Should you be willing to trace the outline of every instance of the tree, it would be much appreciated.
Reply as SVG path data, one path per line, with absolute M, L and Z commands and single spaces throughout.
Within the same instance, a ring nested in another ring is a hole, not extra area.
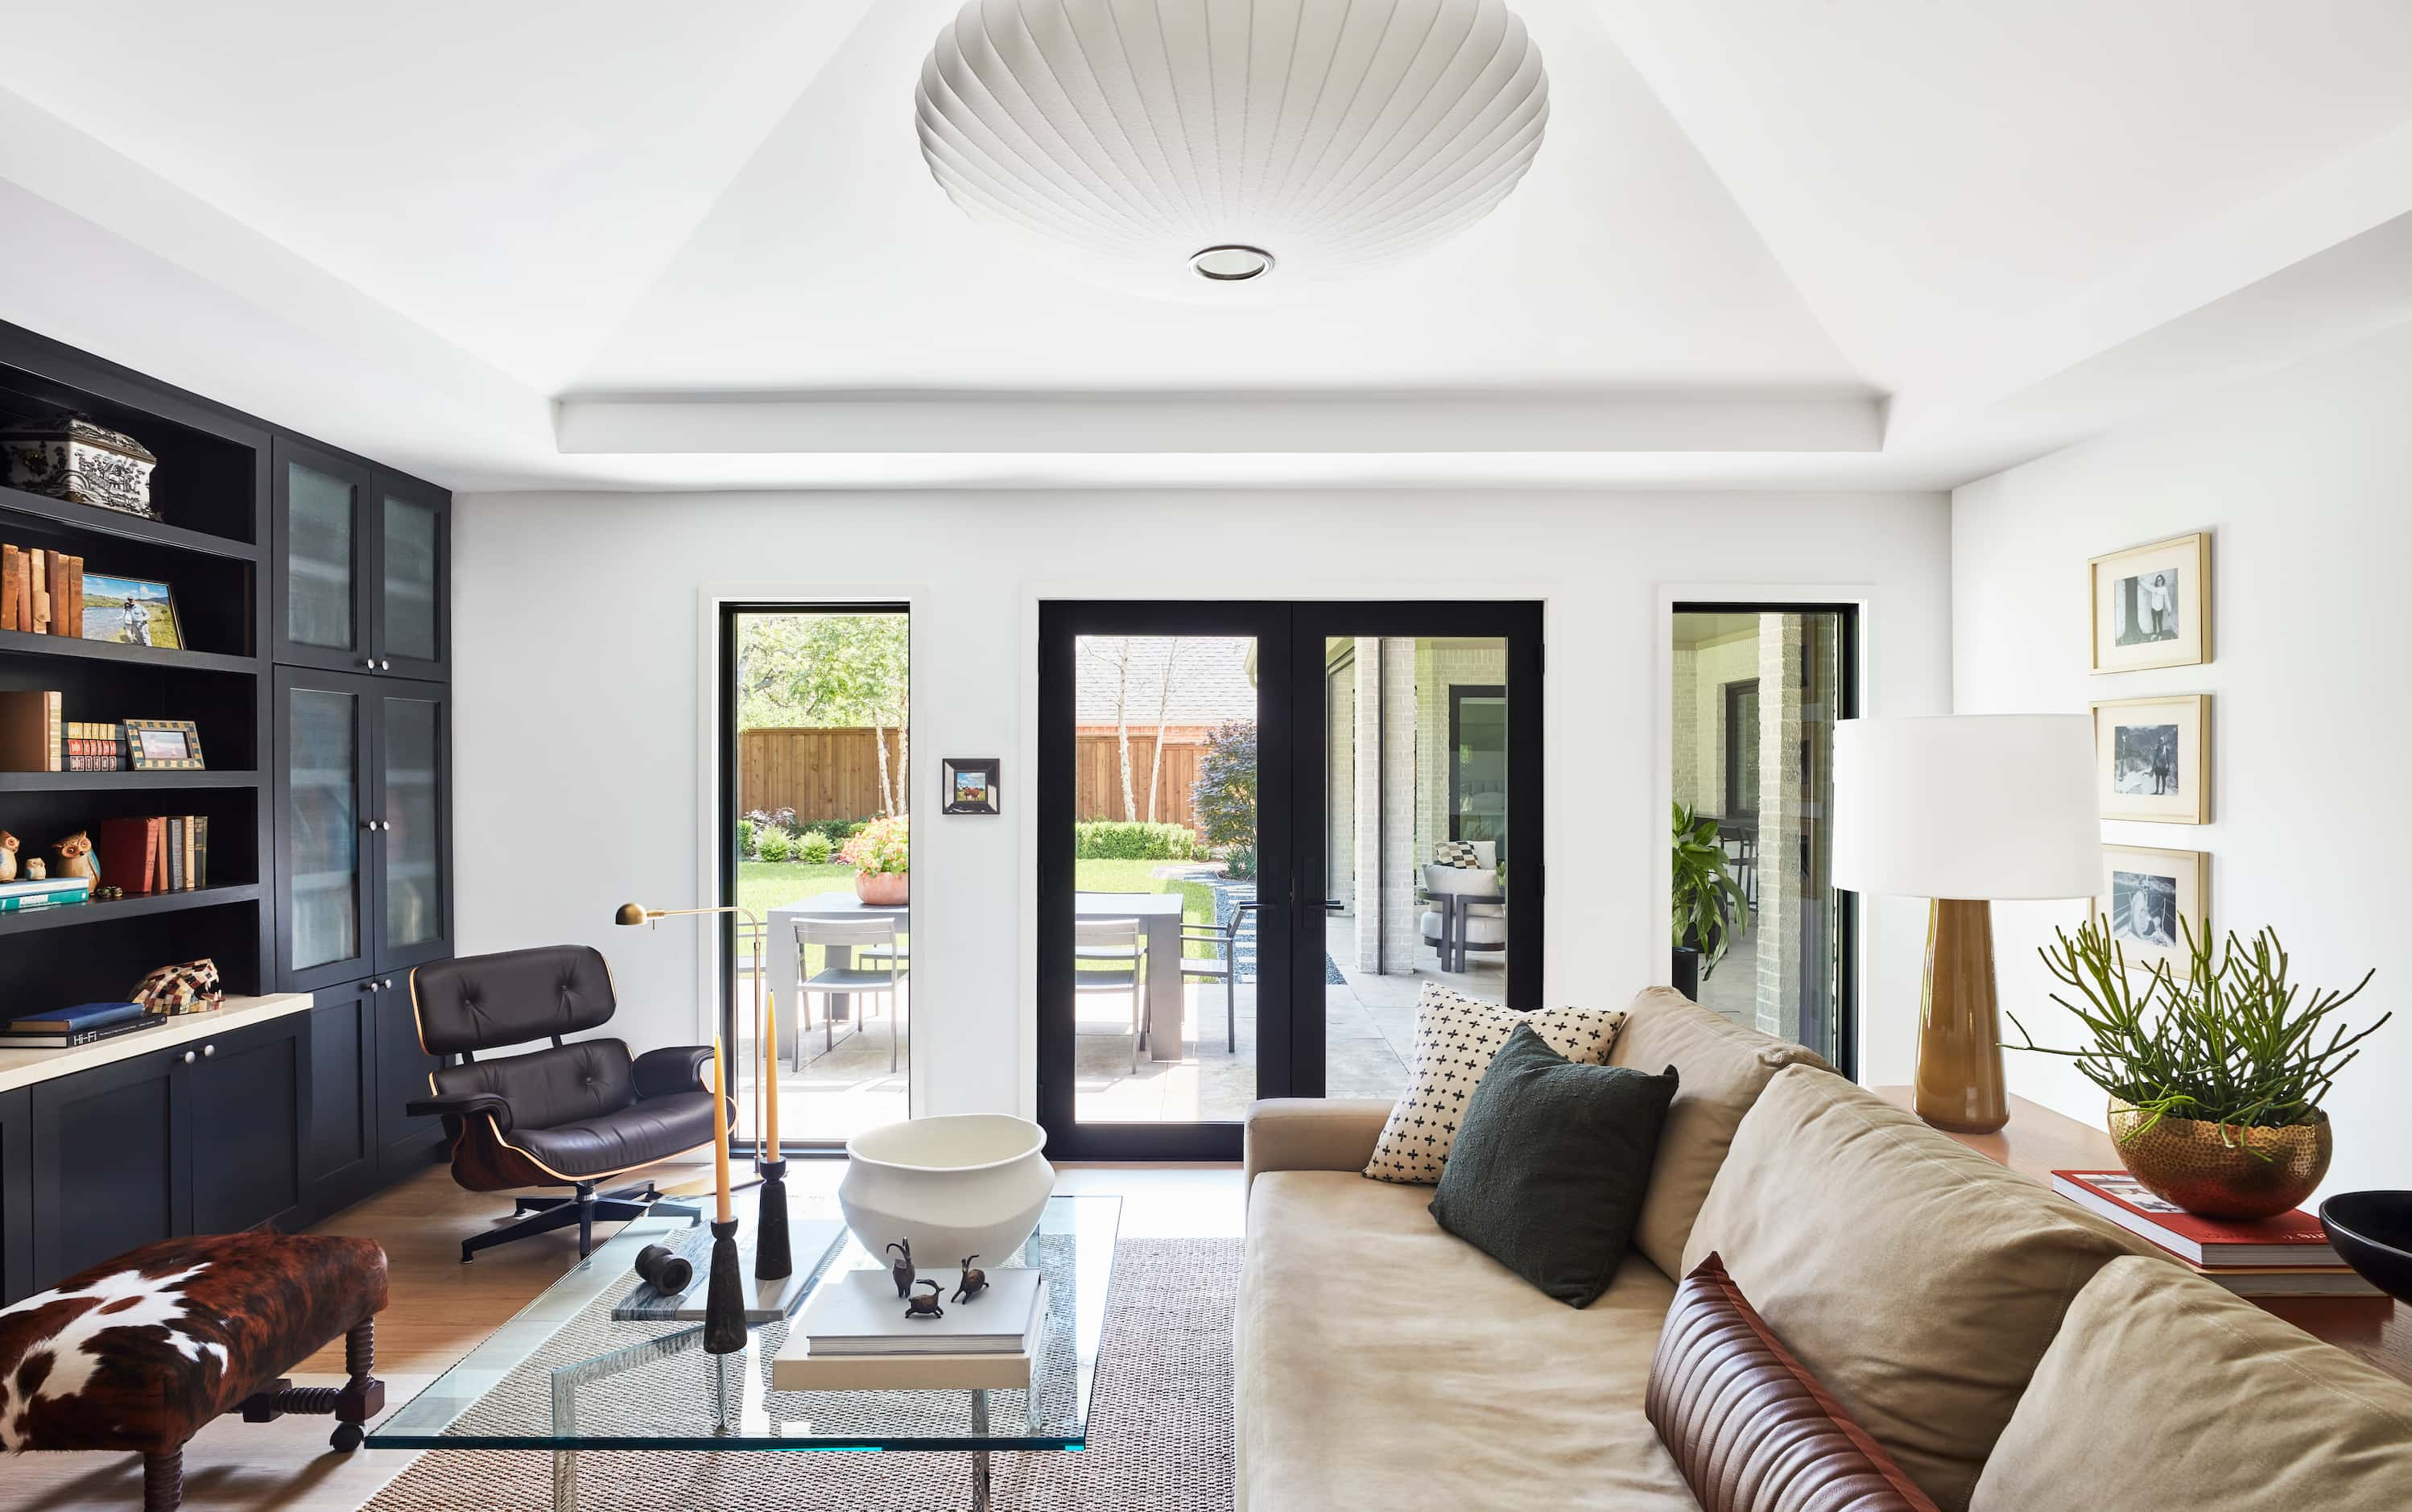
M 1159 678 L 1157 722 L 1148 785 L 1146 822 L 1153 824 L 1157 822 L 1158 795 L 1169 719 L 1169 697 L 1183 648 L 1182 638 L 1174 637 L 1166 643 L 1166 653 Z
M 1257 742 L 1254 722 L 1235 721 L 1221 725 L 1210 735 L 1191 794 L 1199 828 L 1207 844 L 1230 862 L 1230 874 L 1243 877 L 1253 874 L 1257 807 Z
M 739 620 L 737 693 L 741 728 L 869 727 L 874 732 L 882 813 L 897 816 L 905 813 L 909 766 L 909 621 L 899 613 L 747 613 Z M 892 770 L 886 730 L 892 727 L 897 732 Z
M 1128 637 L 1081 637 L 1080 645 L 1083 653 L 1114 676 L 1114 716 L 1116 725 L 1120 784 L 1124 822 L 1135 821 L 1137 815 L 1129 746 L 1127 710 L 1132 641 Z

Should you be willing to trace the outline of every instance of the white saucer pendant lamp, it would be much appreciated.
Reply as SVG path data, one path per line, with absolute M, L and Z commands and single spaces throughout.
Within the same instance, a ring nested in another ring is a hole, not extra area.
M 1119 286 L 1186 298 L 1228 297 L 1233 289 L 1351 276 L 1414 254 L 1481 217 L 1512 190 L 1538 148 L 1549 111 L 1540 51 L 1502 0 L 971 0 L 940 36 L 920 74 L 916 110 L 922 152 L 940 185 L 970 215 L 1017 234 L 1049 256 Z

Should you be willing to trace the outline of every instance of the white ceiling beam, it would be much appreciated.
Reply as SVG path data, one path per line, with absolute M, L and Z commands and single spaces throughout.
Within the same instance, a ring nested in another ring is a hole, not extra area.
M 1012 392 L 911 391 L 770 396 L 567 397 L 557 405 L 557 439 L 564 454 L 1055 453 L 1317 453 L 1872 452 L 1881 448 L 1879 401 L 1860 393 L 1331 392 Z

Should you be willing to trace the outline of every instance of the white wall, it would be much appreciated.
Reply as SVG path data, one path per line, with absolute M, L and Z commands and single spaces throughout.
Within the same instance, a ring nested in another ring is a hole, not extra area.
M 2202 827 L 2105 821 L 2105 837 L 2118 843 L 2209 852 L 2211 920 L 2221 931 L 2274 926 L 2290 950 L 2299 980 L 2346 987 L 2375 965 L 2378 978 L 2348 1012 L 2361 1023 L 2392 1007 L 2399 1014 L 2341 1079 L 2331 1101 L 2338 1152 L 2324 1192 L 2405 1182 L 2405 1152 L 2412 1148 L 2412 1014 L 2405 1014 L 2412 972 L 2402 947 L 2412 894 L 2412 787 L 2403 772 L 2412 743 L 2412 678 L 2402 656 L 2412 554 L 2412 323 L 2350 348 L 2264 376 L 2184 413 L 2090 442 L 1958 490 L 1954 496 L 1953 684 L 1960 712 L 2083 711 L 2091 700 L 2197 691 L 2213 694 L 2212 822 Z M 2087 557 L 2195 530 L 2213 532 L 2213 663 L 2096 678 L 2087 672 Z M 2047 1044 L 2071 1044 L 2073 1020 L 2047 1000 L 2052 984 L 2034 953 L 2056 919 L 2073 923 L 2082 905 L 2001 904 L 1995 910 L 2000 995 Z M 2093 1123 L 2101 1120 L 2104 1098 L 2062 1061 L 2014 1052 L 2008 1058 L 2011 1089 Z
M 627 1036 L 640 1044 L 684 1040 L 698 1032 L 700 930 L 674 922 L 646 932 L 612 929 L 609 913 L 623 900 L 687 903 L 709 885 L 699 825 L 706 807 L 710 599 L 715 595 L 907 597 L 914 606 L 916 882 L 915 1095 L 920 1111 L 1028 1108 L 1035 1045 L 1034 957 L 1036 606 L 1042 597 L 1540 597 L 1547 600 L 1548 997 L 1618 1002 L 1668 969 L 1663 911 L 1670 702 L 1668 595 L 1801 589 L 1866 601 L 1869 712 L 1934 713 L 1948 708 L 1948 504 L 1940 495 L 1193 493 L 1154 495 L 502 494 L 462 498 L 455 539 L 459 935 L 464 953 L 567 940 L 598 945 L 612 960 Z M 1867 941 L 1870 1079 L 1904 1079 L 1915 1011 L 1923 914 L 1890 905 L 1874 910 Z M 939 756 L 1003 756 L 1006 818 L 935 817 Z

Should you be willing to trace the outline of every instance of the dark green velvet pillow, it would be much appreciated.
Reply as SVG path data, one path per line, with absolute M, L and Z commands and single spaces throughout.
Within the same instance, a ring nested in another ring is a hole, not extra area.
M 1520 1025 L 1497 1054 L 1469 1100 L 1429 1210 L 1443 1228 L 1481 1249 L 1547 1294 L 1576 1308 L 1586 1307 L 1606 1289 L 1625 1255 L 1649 1181 L 1657 1139 L 1679 1079 L 1672 1065 L 1657 1076 L 1629 1068 L 1569 1062 L 1528 1025 Z

